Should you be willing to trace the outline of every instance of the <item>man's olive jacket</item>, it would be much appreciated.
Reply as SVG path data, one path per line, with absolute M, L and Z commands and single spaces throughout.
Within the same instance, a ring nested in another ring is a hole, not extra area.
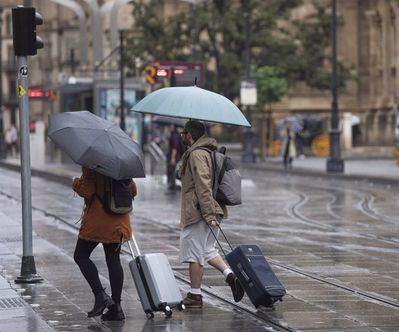
M 207 150 L 197 149 L 200 147 L 205 147 L 214 151 L 217 147 L 216 140 L 203 135 L 183 154 L 182 158 L 181 179 L 182 184 L 181 221 L 181 229 L 189 225 L 197 222 L 203 219 L 209 222 L 215 219 L 216 214 L 226 217 L 227 211 L 225 207 L 219 205 L 213 197 L 212 187 L 213 185 L 213 168 L 211 155 Z

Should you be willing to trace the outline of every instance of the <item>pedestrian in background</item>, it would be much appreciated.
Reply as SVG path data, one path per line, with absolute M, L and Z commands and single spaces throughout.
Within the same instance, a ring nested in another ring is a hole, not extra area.
M 207 151 L 199 148 L 204 147 L 214 151 L 217 147 L 215 139 L 208 137 L 205 133 L 205 127 L 200 121 L 188 121 L 181 134 L 183 143 L 189 147 L 182 157 L 181 175 L 182 187 L 181 218 L 180 251 L 179 258 L 181 263 L 189 263 L 189 272 L 191 288 L 183 302 L 187 308 L 202 308 L 202 300 L 201 287 L 205 261 L 223 274 L 232 291 L 234 300 L 238 302 L 243 298 L 244 291 L 235 275 L 218 253 L 216 246 L 216 240 L 210 229 L 218 236 L 219 230 L 217 226 L 226 215 L 227 211 L 225 207 L 219 205 L 213 197 L 213 167 L 211 154 Z
M 19 151 L 18 146 L 18 132 L 14 124 L 12 124 L 10 130 L 11 134 L 11 147 L 13 157 L 15 155 L 16 157 Z
M 5 134 L 5 138 L 6 148 L 7 156 L 11 156 L 12 158 L 12 138 L 11 129 L 9 126 L 6 130 Z
M 281 132 L 281 137 L 282 143 L 281 148 L 283 159 L 284 168 L 287 170 L 288 168 L 292 170 L 292 166 L 293 160 L 296 156 L 295 134 L 292 129 L 291 129 L 288 121 L 284 119 L 284 125 Z
M 169 143 L 169 148 L 167 156 L 167 181 L 168 187 L 166 193 L 175 193 L 177 188 L 176 185 L 176 166 L 178 162 L 179 162 L 184 150 L 184 148 L 180 133 L 178 131 L 176 125 L 172 125 L 172 129 L 170 134 Z
M 129 214 L 118 215 L 105 212 L 100 199 L 103 200 L 106 176 L 82 166 L 82 174 L 80 178 L 75 178 L 73 182 L 73 190 L 84 198 L 85 204 L 82 220 L 74 255 L 74 259 L 88 283 L 95 297 L 95 302 L 92 310 L 88 312 L 88 317 L 93 317 L 101 315 L 101 319 L 105 321 L 120 321 L 126 319 L 120 304 L 123 282 L 123 271 L 120 260 L 120 252 L 122 243 L 131 239 L 132 233 Z M 102 286 L 96 266 L 90 258 L 92 251 L 96 248 L 99 243 L 103 244 L 112 292 L 112 298 L 107 294 L 104 287 Z M 134 197 L 137 193 L 137 189 L 133 180 L 132 185 L 132 193 Z M 103 314 L 103 311 L 108 308 L 107 312 Z

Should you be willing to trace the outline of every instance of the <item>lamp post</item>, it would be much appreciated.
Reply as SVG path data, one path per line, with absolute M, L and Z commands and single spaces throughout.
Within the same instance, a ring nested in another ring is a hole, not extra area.
M 196 54 L 197 34 L 197 24 L 196 20 L 197 10 L 197 5 L 195 1 L 192 1 L 190 5 L 191 7 L 191 18 L 192 22 L 191 33 L 191 46 L 192 58 L 192 62 L 195 63 L 197 58 Z
M 337 90 L 337 54 L 336 31 L 337 25 L 336 4 L 336 0 L 331 0 L 332 6 L 332 15 L 331 28 L 332 32 L 331 36 L 332 48 L 332 75 L 331 88 L 332 96 L 331 119 L 331 126 L 329 130 L 330 138 L 330 153 L 329 157 L 327 161 L 327 172 L 342 173 L 344 172 L 344 162 L 341 158 L 340 143 L 340 135 L 341 131 L 339 127 L 338 105 Z
M 123 30 L 120 30 L 120 82 L 120 127 L 124 132 L 125 130 L 125 125 L 124 104 L 124 54 L 123 56 L 124 51 L 124 47 L 123 43 L 124 39 Z
M 4 137 L 3 110 L 3 101 L 2 96 L 3 98 L 2 81 L 2 25 L 3 23 L 2 18 L 3 12 L 3 8 L 0 8 L 0 159 L 5 159 L 6 157 L 6 151 L 5 146 Z
M 250 80 L 250 50 L 251 28 L 251 22 L 250 0 L 245 0 L 244 3 L 245 32 L 245 72 L 246 80 Z M 252 128 L 244 128 L 244 141 L 242 161 L 247 163 L 251 163 L 255 161 L 255 157 L 253 151 L 253 135 Z M 246 117 L 249 123 L 251 123 L 251 109 L 248 104 L 246 107 Z

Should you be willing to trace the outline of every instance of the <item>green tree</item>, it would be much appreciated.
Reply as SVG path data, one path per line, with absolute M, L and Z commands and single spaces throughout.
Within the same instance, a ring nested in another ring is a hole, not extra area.
M 297 29 L 295 33 L 295 38 L 299 47 L 296 54 L 298 54 L 296 63 L 297 67 L 294 71 L 294 81 L 305 81 L 311 87 L 319 89 L 329 89 L 331 84 L 331 50 L 330 46 L 331 22 L 331 14 L 330 1 L 324 0 L 314 0 L 313 4 L 316 11 L 309 20 L 295 22 Z M 338 74 L 337 78 L 338 87 L 344 88 L 346 81 L 352 77 L 349 67 L 338 60 L 337 67 Z M 342 18 L 338 17 L 338 25 L 344 25 Z
M 240 82 L 245 77 L 244 48 L 244 0 L 212 0 L 198 1 L 194 20 L 190 11 L 179 13 L 169 18 L 162 18 L 157 14 L 164 4 L 164 0 L 135 0 L 133 14 L 136 24 L 134 37 L 129 40 L 129 48 L 130 58 L 140 57 L 145 64 L 152 61 L 171 60 L 189 61 L 191 57 L 192 30 L 194 21 L 196 25 L 196 49 L 197 61 L 206 64 L 206 88 L 219 92 L 231 99 L 238 97 Z M 258 81 L 258 87 L 267 91 L 264 98 L 260 93 L 259 103 L 267 102 L 268 97 L 276 101 L 289 91 L 287 87 L 298 81 L 305 81 L 309 86 L 320 89 L 327 89 L 330 85 L 330 56 L 329 52 L 330 20 L 329 1 L 321 0 L 313 0 L 317 12 L 308 20 L 292 22 L 290 15 L 293 9 L 302 4 L 302 0 L 251 0 L 251 62 L 256 70 L 254 74 Z M 347 68 L 340 64 L 339 82 L 342 87 L 349 76 Z
M 253 69 L 254 74 L 252 75 L 257 82 L 258 104 L 261 105 L 269 104 L 280 101 L 288 92 L 288 82 L 286 78 L 282 77 L 281 73 L 274 67 L 264 66 L 262 67 Z

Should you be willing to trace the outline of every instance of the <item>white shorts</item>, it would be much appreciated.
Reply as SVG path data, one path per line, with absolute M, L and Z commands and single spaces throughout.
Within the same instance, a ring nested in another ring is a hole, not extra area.
M 216 240 L 205 220 L 201 220 L 186 227 L 181 231 L 180 238 L 180 250 L 179 259 L 181 263 L 199 263 L 202 267 L 206 261 L 207 262 L 219 255 L 216 245 Z M 216 226 L 211 226 L 215 235 L 219 236 L 219 228 Z

